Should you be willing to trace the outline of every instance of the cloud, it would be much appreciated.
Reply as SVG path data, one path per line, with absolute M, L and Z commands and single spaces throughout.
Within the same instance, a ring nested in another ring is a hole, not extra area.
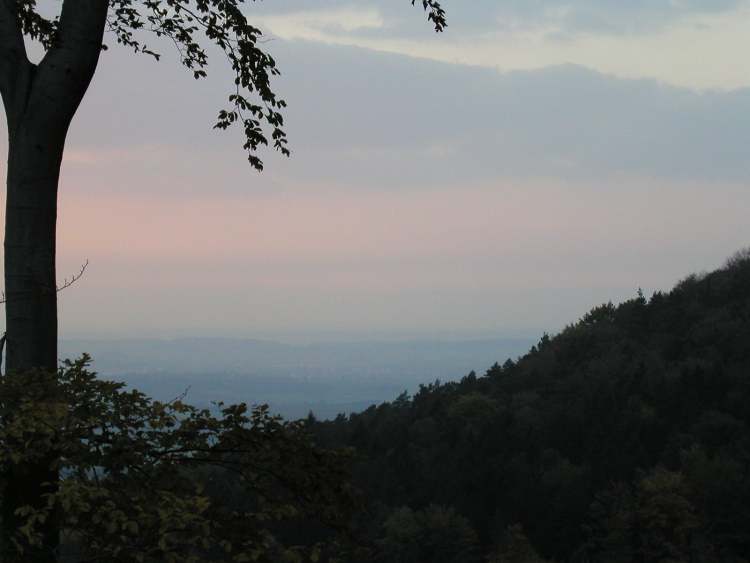
M 259 176 L 246 165 L 238 132 L 222 133 L 211 130 L 212 118 L 225 95 L 223 85 L 231 82 L 230 74 L 215 73 L 208 84 L 194 81 L 173 64 L 153 64 L 121 52 L 112 61 L 107 54 L 71 129 L 62 172 L 76 185 L 97 185 L 96 189 L 122 193 L 150 190 L 156 180 L 160 190 L 177 194 L 202 193 L 209 185 L 214 192 L 261 193 L 308 189 L 300 186 L 336 186 L 348 190 L 438 190 L 464 184 L 477 185 L 501 179 L 552 178 L 608 184 L 611 177 L 652 178 L 673 182 L 688 181 L 750 183 L 750 161 L 745 152 L 750 143 L 750 90 L 696 92 L 647 80 L 621 79 L 569 65 L 531 71 L 500 72 L 488 68 L 454 65 L 348 47 L 327 46 L 312 42 L 275 42 L 271 49 L 283 72 L 275 87 L 287 99 L 286 126 L 293 152 L 291 160 L 263 150 L 267 170 Z M 170 170 L 169 181 L 161 177 L 164 169 Z M 7 136 L 0 131 L 0 151 Z
M 720 14 L 730 12 L 743 5 L 743 0 L 718 0 L 707 2 L 703 0 L 569 0 L 538 0 L 534 1 L 514 0 L 496 2 L 498 22 L 506 22 L 528 28 L 554 26 L 564 33 L 587 32 L 625 34 L 652 33 L 689 17 Z
M 328 37 L 355 33 L 363 30 L 382 29 L 384 25 L 384 21 L 379 11 L 372 7 L 345 6 L 326 10 L 304 10 L 283 14 L 269 15 L 257 18 L 254 23 L 270 31 L 273 35 L 288 39 L 297 39 L 326 41 Z
M 445 3 L 450 22 L 447 32 L 436 36 L 418 14 L 408 14 L 408 3 L 391 2 L 355 4 L 338 2 L 323 3 L 319 11 L 296 9 L 297 3 L 288 2 L 274 11 L 267 8 L 251 14 L 271 35 L 284 39 L 305 39 L 339 45 L 354 46 L 452 63 L 484 66 L 506 70 L 525 70 L 570 63 L 627 78 L 650 78 L 674 85 L 699 89 L 729 89 L 750 86 L 750 69 L 741 53 L 750 50 L 750 3 L 746 0 L 721 0 L 714 2 L 691 0 L 601 0 L 581 0 L 566 2 L 555 0 L 510 0 L 502 2 L 476 0 L 470 3 Z M 330 19 L 338 12 L 344 25 L 333 26 Z M 358 27 L 347 22 L 363 22 Z
M 750 145 L 750 90 L 698 93 L 648 80 L 620 79 L 570 65 L 537 70 L 501 73 L 491 69 L 444 64 L 350 48 L 291 43 L 278 45 L 277 58 L 286 71 L 279 87 L 289 94 L 289 133 L 297 149 L 292 163 L 281 170 L 301 171 L 293 177 L 386 189 L 454 185 L 461 182 L 480 182 L 495 178 L 555 177 L 576 180 L 601 180 L 615 175 L 662 178 L 672 181 L 691 180 L 750 182 L 750 163 L 743 148 Z
M 745 0 L 510 0 L 442 0 L 449 17 L 449 25 L 463 31 L 483 32 L 504 29 L 527 29 L 553 26 L 566 33 L 573 32 L 640 33 L 655 31 L 687 17 L 719 14 L 733 11 L 745 4 Z M 412 21 L 421 26 L 421 20 L 410 7 L 408 0 L 377 1 L 327 0 L 316 2 L 314 8 L 307 0 L 278 0 L 274 2 L 257 3 L 247 10 L 251 17 L 257 15 L 264 17 L 268 15 L 293 16 L 300 13 L 330 13 L 340 10 L 376 10 L 389 25 L 382 30 L 386 33 L 405 29 Z
M 352 190 L 430 190 L 465 184 L 477 185 L 501 179 L 553 178 L 607 183 L 611 177 L 654 178 L 671 182 L 690 181 L 750 183 L 750 161 L 745 152 L 750 143 L 750 90 L 696 92 L 647 80 L 621 79 L 570 65 L 531 71 L 500 72 L 488 68 L 454 65 L 349 47 L 321 45 L 315 42 L 278 41 L 270 45 L 283 73 L 274 86 L 287 101 L 286 126 L 293 152 L 291 160 L 278 157 L 270 150 L 261 152 L 268 166 L 260 176 L 246 165 L 238 132 L 222 133 L 210 129 L 232 75 L 217 70 L 207 82 L 196 82 L 172 63 L 154 64 L 123 52 L 107 53 L 70 132 L 63 172 L 78 185 L 98 184 L 97 189 L 118 192 L 146 191 L 158 179 L 159 189 L 173 193 L 200 193 L 208 187 L 223 193 L 260 193 L 307 189 L 300 186 L 333 185 Z M 171 170 L 170 181 L 160 179 L 163 169 Z M 0 131 L 0 149 L 7 136 Z

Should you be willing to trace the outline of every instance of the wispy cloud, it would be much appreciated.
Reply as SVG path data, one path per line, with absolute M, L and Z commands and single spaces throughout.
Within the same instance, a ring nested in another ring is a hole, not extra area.
M 341 37 L 350 37 L 359 32 L 383 28 L 385 24 L 383 17 L 375 7 L 345 6 L 327 10 L 305 10 L 282 14 L 262 16 L 255 18 L 255 22 L 273 35 L 282 38 L 292 40 L 297 39 L 330 42 L 332 38 Z
M 718 2 L 670 1 L 650 2 L 594 1 L 561 2 L 557 0 L 536 2 L 497 2 L 492 7 L 486 2 L 446 5 L 453 19 L 447 32 L 436 37 L 415 32 L 413 26 L 395 25 L 404 18 L 395 18 L 392 8 L 340 6 L 329 10 L 288 11 L 278 14 L 261 14 L 256 20 L 274 36 L 288 40 L 303 39 L 339 45 L 355 46 L 451 63 L 483 66 L 505 70 L 525 70 L 570 63 L 626 78 L 652 78 L 669 84 L 699 89 L 732 89 L 750 86 L 750 65 L 743 53 L 750 51 L 750 2 L 738 0 L 726 0 Z

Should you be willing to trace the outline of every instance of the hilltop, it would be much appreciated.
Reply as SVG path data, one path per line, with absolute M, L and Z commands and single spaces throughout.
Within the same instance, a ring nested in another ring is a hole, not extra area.
M 509 561 L 667 562 L 748 562 L 750 543 L 750 251 L 735 255 L 722 269 L 682 279 L 671 291 L 598 306 L 554 336 L 545 335 L 519 360 L 492 365 L 482 376 L 472 372 L 458 382 L 423 384 L 417 392 L 352 415 L 313 425 L 322 444 L 354 446 L 360 455 L 354 480 L 366 492 L 371 516 L 361 528 L 380 547 L 386 562 L 438 562 Z

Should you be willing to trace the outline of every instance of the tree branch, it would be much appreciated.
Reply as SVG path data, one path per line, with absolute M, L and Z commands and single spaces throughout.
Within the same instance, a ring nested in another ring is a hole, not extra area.
M 89 263 L 88 258 L 84 263 L 77 274 L 72 275 L 70 279 L 65 278 L 62 284 L 55 289 L 56 292 L 59 292 L 63 290 L 72 285 L 82 277 Z
M 93 74 L 98 60 L 98 55 L 101 50 L 109 5 L 109 0 L 64 0 L 61 12 L 56 44 L 49 52 L 69 49 L 84 50 L 78 55 L 86 55 L 78 62 Z
M 437 0 L 421 0 L 424 9 L 428 15 L 428 20 L 434 24 L 435 30 L 437 32 L 442 32 L 447 26 L 446 16 L 445 11 Z M 417 0 L 412 0 L 412 5 L 415 5 Z
M 0 0 L 0 90 L 8 119 L 11 127 L 11 119 L 17 105 L 19 96 L 18 87 L 19 80 L 23 79 L 33 65 L 28 59 L 25 47 L 21 25 L 17 13 L 17 6 L 15 0 Z
M 99 55 L 102 49 L 103 36 L 109 4 L 109 0 L 64 0 L 55 38 L 39 66 L 35 77 L 29 102 L 27 117 L 34 120 L 36 125 L 49 129 L 51 124 L 60 125 L 66 130 L 92 79 L 98 63 Z
M 20 22 L 17 16 L 17 9 L 14 0 L 0 0 L 0 54 L 2 55 L 0 59 L 0 67 L 5 71 L 7 63 L 17 64 L 20 59 L 27 60 L 25 46 Z M 4 77 L 0 77 L 1 83 L 5 83 Z

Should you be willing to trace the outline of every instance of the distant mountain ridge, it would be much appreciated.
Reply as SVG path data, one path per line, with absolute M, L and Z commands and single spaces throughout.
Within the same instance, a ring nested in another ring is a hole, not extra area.
M 188 400 L 202 405 L 217 400 L 230 402 L 269 403 L 273 409 L 288 417 L 303 417 L 312 409 L 321 418 L 333 417 L 340 412 L 352 412 L 392 398 L 405 390 L 414 391 L 424 381 L 454 380 L 489 363 L 519 356 L 534 342 L 530 339 L 431 340 L 386 342 L 380 341 L 340 343 L 333 342 L 299 345 L 253 339 L 211 338 L 181 338 L 177 339 L 121 339 L 117 340 L 63 339 L 60 343 L 60 358 L 73 358 L 85 351 L 93 356 L 93 368 L 103 377 L 124 381 L 160 400 L 172 399 L 189 387 Z
M 295 345 L 268 340 L 202 337 L 169 339 L 119 339 L 107 340 L 85 339 L 63 339 L 60 343 L 60 356 L 71 357 L 86 351 L 92 355 L 99 370 L 108 374 L 148 370 L 175 373 L 202 373 L 225 372 L 266 375 L 262 370 L 283 368 L 302 367 L 326 369 L 332 361 L 346 369 L 355 366 L 379 366 L 389 369 L 397 367 L 404 362 L 424 362 L 432 366 L 448 361 L 453 362 L 466 358 L 470 364 L 481 362 L 484 356 L 490 355 L 497 358 L 514 357 L 526 350 L 533 340 L 528 338 L 485 339 L 467 340 L 426 340 L 392 341 L 335 342 Z M 473 369 L 463 364 L 462 371 Z

